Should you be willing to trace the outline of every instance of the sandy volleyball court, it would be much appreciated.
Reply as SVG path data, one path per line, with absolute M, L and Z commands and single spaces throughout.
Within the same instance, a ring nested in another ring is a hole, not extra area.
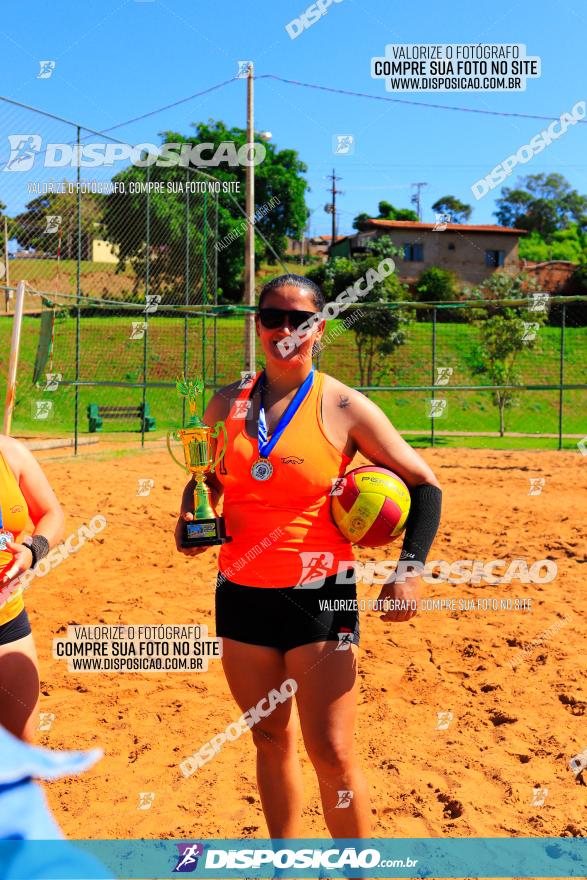
M 374 612 L 362 614 L 361 687 L 357 743 L 372 792 L 375 837 L 585 835 L 587 831 L 586 784 L 569 769 L 569 760 L 587 747 L 585 644 L 585 545 L 587 514 L 587 459 L 574 453 L 425 450 L 444 488 L 444 519 L 431 555 L 432 559 L 552 559 L 558 565 L 558 579 L 546 584 L 472 585 L 431 585 L 428 596 L 473 599 L 531 599 L 532 610 L 423 611 L 409 624 L 382 623 Z M 58 748 L 103 747 L 106 756 L 88 775 L 46 785 L 51 806 L 68 836 L 81 838 L 265 837 L 267 833 L 256 790 L 253 749 L 249 733 L 224 745 L 217 756 L 187 780 L 177 765 L 241 714 L 230 697 L 218 659 L 203 673 L 69 673 L 64 660 L 52 659 L 52 640 L 73 624 L 207 624 L 212 634 L 216 552 L 192 561 L 176 554 L 172 534 L 184 477 L 163 450 L 123 456 L 95 454 L 78 458 L 46 459 L 44 466 L 67 512 L 67 535 L 100 513 L 107 518 L 108 527 L 47 576 L 35 580 L 26 595 L 40 658 L 42 683 L 41 711 L 49 729 L 39 734 L 41 743 Z M 326 837 L 313 771 L 300 746 L 306 783 L 303 834 Z M 155 481 L 149 497 L 136 495 L 139 479 Z M 529 495 L 531 477 L 546 480 L 540 496 Z M 534 804 L 536 788 L 548 789 L 542 805 Z M 360 551 L 359 559 L 384 558 L 378 551 Z M 535 640 L 514 670 L 509 663 Z M 360 596 L 376 596 L 378 590 L 360 585 Z M 150 808 L 140 810 L 141 793 L 149 793 Z

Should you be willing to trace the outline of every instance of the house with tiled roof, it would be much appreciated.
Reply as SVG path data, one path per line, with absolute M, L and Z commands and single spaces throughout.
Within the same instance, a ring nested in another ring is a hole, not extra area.
M 402 251 L 402 256 L 396 262 L 399 276 L 408 282 L 414 282 L 424 270 L 433 266 L 453 271 L 463 283 L 478 284 L 498 269 L 518 273 L 521 269 L 518 248 L 519 237 L 526 234 L 525 230 L 495 225 L 476 225 L 438 222 L 433 224 L 408 221 L 372 219 L 366 220 L 361 230 L 337 241 L 329 250 L 331 256 L 357 256 L 367 251 L 369 243 L 381 236 L 388 236 L 396 247 Z

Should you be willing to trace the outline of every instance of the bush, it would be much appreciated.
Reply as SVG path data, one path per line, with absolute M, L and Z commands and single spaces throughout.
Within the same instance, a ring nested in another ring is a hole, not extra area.
M 447 302 L 456 300 L 459 292 L 458 280 L 456 274 L 448 270 L 437 267 L 431 267 L 422 272 L 415 287 L 418 300 L 422 302 Z

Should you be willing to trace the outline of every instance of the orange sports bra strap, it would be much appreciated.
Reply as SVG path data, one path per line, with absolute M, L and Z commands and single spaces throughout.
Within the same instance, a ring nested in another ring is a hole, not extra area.
M 314 385 L 313 391 L 314 390 L 316 397 L 316 414 L 318 421 L 321 426 L 323 425 L 322 418 L 322 401 L 324 382 L 324 373 L 315 370 Z

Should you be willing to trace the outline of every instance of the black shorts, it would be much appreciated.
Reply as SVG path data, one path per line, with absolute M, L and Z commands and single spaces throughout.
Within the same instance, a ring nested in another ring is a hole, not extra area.
M 244 586 L 232 582 L 219 575 L 216 590 L 216 635 L 249 644 L 273 647 L 284 652 L 306 644 L 326 641 L 359 644 L 359 618 L 355 581 L 348 584 L 335 584 L 336 574 L 325 579 L 323 586 L 314 589 L 294 587 L 280 588 L 263 588 Z
M 26 609 L 23 609 L 15 618 L 0 626 L 0 645 L 11 643 L 31 634 L 32 631 Z

